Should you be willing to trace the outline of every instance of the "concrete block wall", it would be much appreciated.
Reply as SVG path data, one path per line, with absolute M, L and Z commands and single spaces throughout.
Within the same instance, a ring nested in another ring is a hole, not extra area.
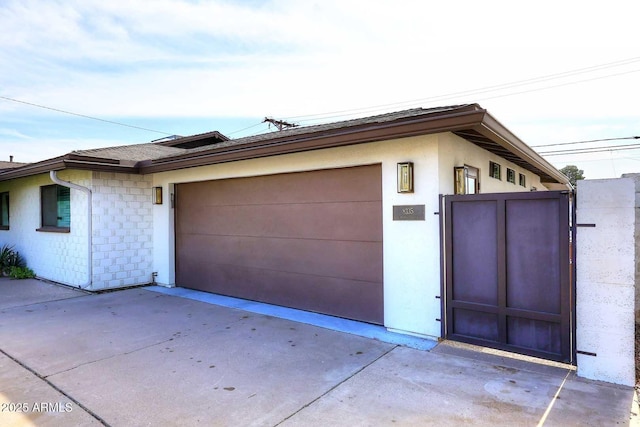
M 93 190 L 93 290 L 152 283 L 153 245 L 152 178 L 148 176 L 102 172 L 93 172 L 92 186 Z
M 70 194 L 71 208 L 70 233 L 56 233 L 35 231 L 41 226 L 40 207 L 40 187 L 53 184 L 47 173 L 26 178 L 0 183 L 0 191 L 10 191 L 10 229 L 0 233 L 0 243 L 13 245 L 24 256 L 28 266 L 34 270 L 38 277 L 74 286 L 78 286 L 88 281 L 87 196 L 81 192 L 72 190 Z M 61 171 L 58 175 L 61 179 L 86 186 L 90 183 L 90 172 L 80 171 Z
M 621 176 L 624 178 L 629 178 L 634 179 L 636 191 L 636 203 L 635 218 L 636 222 L 635 239 L 636 262 L 635 271 L 635 280 L 636 284 L 635 299 L 635 321 L 636 323 L 640 322 L 640 290 L 638 290 L 638 286 L 640 286 L 640 173 L 633 174 L 625 174 Z
M 635 291 L 637 256 L 636 245 L 637 203 L 636 180 L 629 178 L 579 181 L 577 185 L 576 292 L 576 330 L 578 375 L 587 378 L 631 386 L 635 385 Z

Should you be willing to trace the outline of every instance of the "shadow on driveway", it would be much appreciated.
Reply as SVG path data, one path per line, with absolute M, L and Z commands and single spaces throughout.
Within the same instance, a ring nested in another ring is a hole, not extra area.
M 164 294 L 140 288 L 100 294 L 90 294 L 37 281 L 0 281 L 0 425 L 74 426 L 93 425 L 127 426 L 254 425 L 258 426 L 395 425 L 629 425 L 633 389 L 580 379 L 566 367 L 549 366 L 475 351 L 458 346 L 441 344 L 430 352 L 288 320 Z

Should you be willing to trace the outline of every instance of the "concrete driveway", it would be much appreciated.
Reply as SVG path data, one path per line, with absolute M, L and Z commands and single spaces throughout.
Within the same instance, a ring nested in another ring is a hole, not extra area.
M 445 343 L 426 351 L 280 318 L 169 295 L 142 288 L 99 294 L 90 294 L 34 280 L 14 281 L 0 278 L 0 425 L 5 426 L 183 426 L 202 425 L 206 426 L 449 425 L 597 426 L 628 425 L 636 419 L 631 413 L 634 389 L 580 379 L 566 367 L 544 365 Z

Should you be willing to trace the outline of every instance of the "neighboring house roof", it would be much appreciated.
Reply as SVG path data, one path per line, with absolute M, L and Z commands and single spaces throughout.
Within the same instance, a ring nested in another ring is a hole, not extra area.
M 0 181 L 35 175 L 53 170 L 74 169 L 131 173 L 139 173 L 139 166 L 140 162 L 185 152 L 185 149 L 178 148 L 152 143 L 141 144 L 82 150 L 74 151 L 68 154 L 39 162 L 27 164 L 18 168 L 4 170 L 0 169 Z
M 10 161 L 11 162 L 4 161 L 0 161 L 0 171 L 7 169 L 12 169 L 21 167 L 27 165 L 27 163 L 16 162 Z
M 106 170 L 145 174 L 261 157 L 385 140 L 443 132 L 451 132 L 540 176 L 542 183 L 568 185 L 568 179 L 532 149 L 514 135 L 477 104 L 422 109 L 418 108 L 374 116 L 317 125 L 293 128 L 231 140 L 218 132 L 212 132 L 153 143 L 92 150 L 82 150 L 10 171 L 0 171 L 0 181 L 43 172 L 68 168 L 98 170 Z

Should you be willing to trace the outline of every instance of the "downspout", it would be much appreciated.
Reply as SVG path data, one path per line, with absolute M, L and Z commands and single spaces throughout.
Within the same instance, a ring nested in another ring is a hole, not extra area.
M 88 271 L 88 275 L 86 283 L 79 285 L 80 289 L 92 288 L 92 193 L 90 189 L 86 187 L 59 179 L 56 171 L 52 170 L 50 172 L 50 177 L 53 182 L 64 187 L 81 191 L 87 195 L 87 216 L 88 214 L 87 223 L 87 249 Z

